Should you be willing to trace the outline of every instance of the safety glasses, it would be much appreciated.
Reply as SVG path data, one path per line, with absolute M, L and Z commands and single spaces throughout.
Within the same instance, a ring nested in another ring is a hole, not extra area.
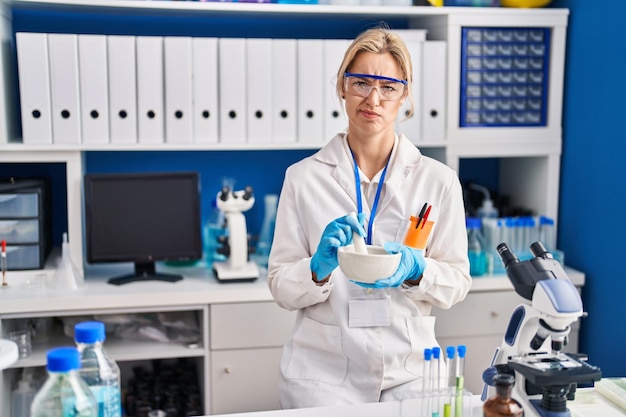
M 344 75 L 346 93 L 356 96 L 366 98 L 371 94 L 372 89 L 376 89 L 381 101 L 387 101 L 400 100 L 404 95 L 408 81 L 383 76 L 368 74 L 353 73 L 345 72 Z M 378 85 L 374 85 L 374 80 L 378 81 Z

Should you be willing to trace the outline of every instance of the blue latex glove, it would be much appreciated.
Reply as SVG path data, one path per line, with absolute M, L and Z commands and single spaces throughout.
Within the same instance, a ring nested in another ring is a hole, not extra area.
M 322 235 L 317 249 L 310 262 L 311 271 L 315 273 L 318 281 L 322 281 L 338 267 L 337 249 L 341 246 L 345 246 L 352 243 L 353 230 L 360 234 L 363 238 L 366 234 L 363 225 L 366 217 L 361 213 L 356 218 L 351 215 L 347 215 L 334 220 L 327 225 Z
M 423 250 L 418 250 L 401 244 L 396 242 L 386 242 L 383 246 L 386 251 L 391 254 L 401 253 L 401 259 L 398 268 L 394 274 L 387 278 L 381 279 L 371 284 L 368 283 L 354 282 L 363 287 L 376 288 L 398 287 L 406 280 L 414 280 L 420 277 L 426 268 L 426 262 L 423 254 Z

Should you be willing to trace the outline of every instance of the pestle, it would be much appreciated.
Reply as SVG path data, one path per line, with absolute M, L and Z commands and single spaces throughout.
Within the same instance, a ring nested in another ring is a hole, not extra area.
M 363 237 L 359 235 L 359 233 L 355 231 L 353 231 L 353 244 L 355 252 L 358 253 L 366 254 L 368 253 L 365 241 Z M 356 213 L 352 212 L 349 214 L 356 219 L 357 219 L 357 217 Z

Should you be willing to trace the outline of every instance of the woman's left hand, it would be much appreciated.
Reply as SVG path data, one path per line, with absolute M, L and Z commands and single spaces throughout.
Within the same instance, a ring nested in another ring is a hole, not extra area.
M 411 248 L 396 242 L 388 242 L 384 244 L 384 248 L 389 254 L 401 253 L 401 259 L 399 265 L 394 274 L 387 278 L 381 279 L 371 284 L 359 282 L 354 282 L 358 285 L 369 288 L 378 288 L 397 287 L 407 280 L 417 280 L 422 274 L 426 267 L 426 262 L 423 254 L 423 250 L 419 250 Z

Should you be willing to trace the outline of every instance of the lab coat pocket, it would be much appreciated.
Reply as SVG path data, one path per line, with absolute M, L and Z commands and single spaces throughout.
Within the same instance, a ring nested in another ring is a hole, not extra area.
M 313 380 L 337 385 L 343 380 L 347 370 L 347 359 L 342 349 L 341 340 L 341 331 L 338 326 L 322 324 L 305 316 L 290 341 L 285 347 L 290 356 L 285 374 L 286 378 Z
M 411 353 L 406 360 L 405 365 L 406 370 L 415 375 L 420 376 L 423 370 L 424 356 L 424 349 L 439 346 L 435 336 L 435 316 L 425 316 L 423 317 L 410 317 L 406 319 L 407 328 L 411 344 Z

